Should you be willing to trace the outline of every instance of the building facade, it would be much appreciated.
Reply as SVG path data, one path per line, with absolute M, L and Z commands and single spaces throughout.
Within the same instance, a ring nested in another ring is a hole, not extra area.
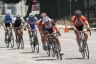
M 76 9 L 77 11 L 78 9 L 82 11 L 83 15 L 85 15 L 88 19 L 89 21 L 93 21 L 93 18 L 95 21 L 96 13 L 96 0 L 40 0 L 40 12 L 43 13 L 41 12 L 46 12 L 51 18 L 58 19 L 62 18 L 67 19 L 69 19 L 71 15 L 72 16 L 73 16 Z
M 25 5 L 25 0 L 20 1 L 18 4 L 8 4 L 0 2 L 0 15 L 5 15 L 6 12 L 9 12 L 13 15 L 17 15 L 15 14 L 20 13 L 24 16 L 26 13 L 28 7 Z

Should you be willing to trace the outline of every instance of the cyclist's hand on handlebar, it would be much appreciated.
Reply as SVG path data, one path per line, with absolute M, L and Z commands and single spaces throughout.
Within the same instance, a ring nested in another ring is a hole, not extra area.
M 90 31 L 90 28 L 87 28 L 88 31 Z
M 61 34 L 58 30 L 57 32 L 60 37 L 61 35 Z

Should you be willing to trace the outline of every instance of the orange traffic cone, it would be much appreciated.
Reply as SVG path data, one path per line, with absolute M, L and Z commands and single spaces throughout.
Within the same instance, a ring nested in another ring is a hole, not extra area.
M 64 28 L 64 32 L 69 32 L 69 28 Z
M 68 24 L 66 23 L 65 25 L 64 32 L 69 32 Z

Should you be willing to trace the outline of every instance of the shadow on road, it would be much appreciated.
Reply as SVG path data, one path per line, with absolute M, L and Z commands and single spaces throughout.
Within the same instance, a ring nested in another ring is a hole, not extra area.
M 46 61 L 51 60 L 49 61 L 57 60 L 53 58 L 51 58 L 48 56 L 33 56 L 35 57 L 31 57 L 37 60 L 34 61 Z
M 48 61 L 49 60 L 50 61 L 57 60 L 55 59 L 38 59 L 34 61 Z
M 66 58 L 64 59 L 71 60 L 80 59 L 84 59 L 82 58 Z
M 6 47 L 0 47 L 1 48 L 8 48 Z
M 33 56 L 35 57 L 31 57 L 34 58 L 44 58 L 49 56 Z
M 11 49 L 7 49 L 10 50 L 20 50 L 17 48 L 9 48 Z
M 34 52 L 20 52 L 23 54 L 27 54 L 32 53 Z

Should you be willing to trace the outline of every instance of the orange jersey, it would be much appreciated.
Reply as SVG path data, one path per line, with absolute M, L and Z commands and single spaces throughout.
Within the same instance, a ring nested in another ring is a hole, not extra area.
M 71 20 L 73 24 L 74 22 L 75 26 L 75 27 L 79 27 L 83 25 L 83 23 L 86 23 L 84 22 L 88 20 L 82 15 L 80 17 L 80 20 L 78 20 L 77 21 L 76 16 L 73 16 Z

